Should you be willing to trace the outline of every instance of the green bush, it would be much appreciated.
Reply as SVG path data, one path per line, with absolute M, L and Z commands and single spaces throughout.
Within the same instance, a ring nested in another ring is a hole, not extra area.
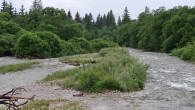
M 2 31 L 3 29 L 3 32 L 0 31 L 0 34 L 5 33 L 5 32 L 8 33 L 15 35 L 19 32 L 21 28 L 20 27 L 18 24 L 11 22 L 0 21 L 0 27 Z
M 185 47 L 183 48 L 185 48 L 181 56 L 181 59 L 186 60 L 191 60 L 195 55 L 195 42 L 194 45 L 188 45 Z
M 62 56 L 71 55 L 73 55 L 79 53 L 77 49 L 72 42 L 64 41 L 65 40 L 60 40 L 60 42 L 62 49 L 62 53 L 61 51 L 62 55 Z
M 113 47 L 117 47 L 119 46 L 115 43 L 111 41 L 106 40 L 101 38 L 97 39 L 95 39 L 90 41 L 90 45 L 91 45 L 92 52 L 97 52 L 102 49 L 104 48 Z
M 0 36 L 0 57 L 3 56 L 5 56 L 7 51 L 9 51 L 9 47 L 8 44 L 9 46 L 9 41 L 4 38 Z
M 181 49 L 176 49 L 172 50 L 172 55 L 175 56 L 181 57 L 182 54 L 184 50 L 184 48 L 179 48 Z
M 67 40 L 72 39 L 74 37 L 83 37 L 83 30 L 81 26 L 77 24 L 66 24 L 68 25 L 64 25 L 63 28 L 63 36 L 59 36 L 62 38 L 60 39 Z
M 62 49 L 60 43 L 60 38 L 58 36 L 51 32 L 47 31 L 42 31 L 44 32 L 36 32 L 36 35 L 46 42 L 48 43 L 49 47 L 51 54 L 50 52 L 51 57 L 57 57 L 61 56 L 61 51 Z
M 91 49 L 89 41 L 88 42 L 85 38 L 81 37 L 78 38 L 76 37 L 73 38 L 68 41 L 71 42 L 75 45 L 76 48 L 77 46 L 77 50 L 80 52 L 78 54 L 88 53 L 91 52 Z
M 101 88 L 111 90 L 122 90 L 121 85 L 118 80 L 114 77 L 110 77 L 105 79 L 100 83 L 101 87 Z
M 195 62 L 195 43 L 191 44 L 189 44 L 186 46 L 182 48 L 173 50 L 172 53 L 172 55 L 180 57 L 182 60 L 188 60 L 192 62 Z
M 76 89 L 80 90 L 89 91 L 94 91 L 92 89 L 97 83 L 98 82 L 99 82 L 101 78 L 100 75 L 102 74 L 93 70 L 89 70 L 85 72 L 83 72 L 81 73 L 79 78 L 78 79 L 78 83 L 75 85 Z
M 58 34 L 57 28 L 54 26 L 50 24 L 43 23 L 41 24 L 40 24 L 37 30 L 40 31 L 48 31 L 52 32 L 56 34 Z
M 5 33 L 1 35 L 0 36 L 0 56 L 7 56 L 12 55 L 12 51 L 11 53 L 13 47 L 14 47 L 15 42 L 14 41 L 15 36 L 11 34 Z
M 17 40 L 15 47 L 15 51 L 16 51 L 15 53 L 16 57 L 34 56 L 35 57 L 42 58 L 46 58 L 51 57 L 51 52 L 49 51 L 51 51 L 49 46 L 48 43 L 42 40 L 36 35 L 32 33 L 28 33 L 26 34 L 25 34 Z

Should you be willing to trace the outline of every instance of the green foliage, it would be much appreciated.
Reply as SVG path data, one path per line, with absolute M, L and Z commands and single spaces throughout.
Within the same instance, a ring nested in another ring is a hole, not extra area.
M 49 31 L 55 33 L 53 34 L 58 34 L 57 28 L 54 26 L 50 24 L 43 23 L 39 25 L 38 30 L 39 31 Z
M 105 78 L 101 83 L 100 81 L 100 85 L 102 89 L 115 90 L 122 90 L 121 85 L 118 80 L 114 77 L 108 77 L 110 78 Z
M 130 56 L 128 50 L 124 48 L 110 48 L 106 49 L 103 49 L 100 51 L 100 55 L 98 59 L 98 63 L 95 65 L 90 65 L 62 72 L 62 71 L 54 73 L 51 75 L 47 76 L 45 81 L 50 81 L 54 80 L 53 84 L 54 83 L 56 83 L 61 86 L 69 87 L 73 87 L 76 89 L 89 92 L 100 92 L 106 90 L 115 90 L 126 91 L 139 90 L 143 89 L 144 85 L 144 82 L 146 78 L 146 74 L 147 66 L 140 63 L 135 59 Z M 75 57 L 70 57 L 69 61 L 74 61 Z M 77 57 L 82 59 L 84 57 L 82 56 L 76 56 L 77 59 Z M 61 79 L 60 81 L 55 79 Z
M 73 43 L 72 42 L 68 42 L 63 40 L 60 40 L 60 42 L 62 49 L 61 54 L 62 52 L 62 56 L 69 55 L 73 55 L 79 53 L 77 49 Z
M 61 56 L 61 51 L 60 38 L 58 36 L 51 32 L 47 31 L 42 31 L 44 32 L 36 32 L 35 34 L 48 44 L 50 52 L 51 57 L 57 57 Z
M 188 60 L 192 62 L 195 62 L 195 43 L 191 44 L 189 44 L 186 46 L 182 48 L 173 50 L 172 53 L 172 55 L 180 57 L 182 60 Z
M 115 43 L 111 41 L 101 38 L 97 39 L 95 39 L 90 41 L 90 45 L 91 45 L 92 52 L 97 52 L 101 49 L 104 48 L 113 47 L 117 47 L 119 46 Z
M 5 33 L 1 35 L 0 36 L 0 56 L 5 56 L 12 55 L 12 51 L 11 53 L 13 46 L 14 48 L 14 38 L 15 36 L 11 34 Z
M 68 25 L 64 25 L 63 28 L 63 36 L 59 36 L 62 38 L 60 39 L 67 40 L 68 40 L 74 37 L 83 37 L 83 29 L 81 25 L 77 24 L 66 24 Z
M 89 41 L 88 42 L 85 38 L 81 37 L 78 38 L 76 37 L 73 38 L 68 41 L 71 42 L 73 45 L 74 43 L 74 45 L 78 51 L 77 55 L 78 54 L 88 53 L 91 52 L 91 49 Z
M 19 71 L 29 68 L 30 68 L 35 64 L 39 64 L 42 62 L 33 61 L 35 62 L 30 62 L 22 63 L 14 64 L 3 66 L 0 67 L 0 73 L 4 74 L 8 72 L 12 72 Z
M 11 22 L 0 21 L 0 25 L 1 31 L 0 29 L 0 34 L 5 33 L 7 33 L 15 35 L 20 31 L 20 26 L 18 24 Z
M 99 61 L 100 59 L 99 58 L 99 54 L 88 54 L 90 55 L 86 55 L 72 56 L 66 56 L 59 59 L 59 61 L 64 62 L 65 61 L 70 62 L 83 63 L 83 64 L 90 63 L 95 63 Z
M 39 58 L 47 58 L 51 56 L 50 54 L 51 52 L 50 47 L 47 42 L 46 42 L 42 40 L 36 35 L 31 33 L 26 33 L 28 34 L 25 34 L 18 39 L 15 46 L 15 52 L 16 50 L 15 55 L 17 57 L 32 56 Z
M 5 12 L 0 12 L 0 21 L 10 21 L 11 19 L 11 15 L 9 13 Z
M 101 73 L 93 70 L 90 70 L 83 72 L 80 74 L 78 82 L 75 86 L 76 89 L 80 90 L 93 91 L 92 88 L 93 90 L 93 88 L 96 84 L 98 82 L 101 80 Z
M 9 46 L 9 41 L 8 41 L 3 37 L 0 36 L 0 57 L 3 56 L 4 56 L 7 54 L 5 53 L 9 51 L 9 47 L 8 44 Z
M 116 34 L 116 41 L 120 44 L 118 45 L 124 46 L 137 47 L 138 43 L 138 40 L 136 36 L 138 32 L 138 23 L 136 22 L 131 22 L 133 23 L 128 23 L 121 26 L 117 29 Z

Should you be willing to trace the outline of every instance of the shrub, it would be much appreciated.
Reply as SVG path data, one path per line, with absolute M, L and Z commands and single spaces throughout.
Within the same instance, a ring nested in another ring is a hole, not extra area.
M 97 52 L 103 48 L 113 47 L 117 47 L 119 46 L 115 43 L 111 41 L 106 40 L 101 38 L 97 39 L 95 39 L 91 41 L 90 42 L 91 47 L 92 51 L 93 52 Z
M 78 51 L 79 49 L 79 54 L 87 53 L 91 52 L 91 49 L 90 44 L 86 39 L 82 37 L 78 38 L 75 37 L 69 40 L 69 42 L 72 42 L 75 46 L 75 48 L 76 46 Z
M 36 35 L 31 33 L 26 33 L 28 34 L 25 34 L 17 40 L 15 48 L 16 52 L 15 53 L 16 57 L 23 57 L 27 55 L 28 56 L 32 56 L 40 58 L 47 58 L 51 56 L 50 53 L 52 52 L 50 52 L 51 50 L 49 49 L 49 45 L 47 44 L 48 43 L 42 40 Z
M 58 34 L 57 28 L 54 26 L 50 24 L 43 23 L 39 25 L 38 30 L 39 31 L 48 31 L 52 32 L 56 34 Z
M 61 52 L 63 56 L 68 55 L 73 55 L 79 53 L 77 49 L 73 44 L 72 42 L 68 42 L 63 40 L 60 40 L 61 48 L 62 46 L 62 51 Z
M 182 48 L 173 50 L 172 53 L 172 55 L 180 57 L 182 60 L 188 60 L 194 62 L 195 62 L 195 43 L 191 44 L 189 44 L 186 46 Z
M 15 36 L 11 34 L 5 33 L 1 35 L 0 36 L 0 49 L 1 47 L 0 52 L 0 56 L 5 56 L 12 55 L 12 52 L 11 51 L 14 46 L 15 42 L 14 43 L 14 38 Z
M 81 73 L 77 84 L 74 86 L 79 90 L 90 91 L 94 91 L 92 89 L 96 84 L 99 80 L 100 82 L 100 74 L 102 74 L 93 70 L 89 70 L 85 72 L 83 72 Z
M 3 56 L 5 56 L 7 51 L 9 51 L 9 47 L 8 44 L 9 46 L 9 41 L 5 39 L 5 38 L 0 36 L 0 57 Z
M 62 38 L 60 39 L 67 40 L 68 40 L 74 37 L 83 37 L 83 30 L 80 25 L 76 24 L 66 24 L 68 25 L 64 25 L 63 28 L 63 33 L 64 31 L 63 36 L 59 36 Z
M 62 51 L 60 43 L 60 38 L 58 36 L 51 32 L 47 31 L 42 31 L 44 32 L 36 32 L 36 35 L 46 42 L 48 43 L 49 47 L 51 54 L 50 52 L 51 57 L 57 57 L 61 56 L 61 49 Z
M 110 77 L 105 79 L 100 83 L 101 87 L 101 88 L 111 90 L 122 90 L 121 85 L 118 80 L 114 77 Z
M 181 59 L 184 60 L 191 60 L 195 55 L 195 44 L 193 45 L 189 45 L 185 47 L 183 48 L 185 48 L 181 56 Z
M 18 24 L 11 22 L 0 21 L 0 26 L 1 30 L 2 30 L 4 31 L 0 31 L 0 34 L 7 32 L 8 33 L 15 35 L 19 32 L 21 28 L 20 27 Z

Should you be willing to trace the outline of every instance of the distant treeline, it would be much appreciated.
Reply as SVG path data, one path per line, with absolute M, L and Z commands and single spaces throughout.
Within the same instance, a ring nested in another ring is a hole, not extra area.
M 66 14 L 65 10 L 56 8 L 50 7 L 43 8 L 41 0 L 34 0 L 32 5 L 29 11 L 26 11 L 24 6 L 22 4 L 19 12 L 17 12 L 12 5 L 12 3 L 8 3 L 4 0 L 2 6 L 0 16 L 0 56 L 10 55 L 14 55 L 23 57 L 25 55 L 30 55 L 39 57 L 43 55 L 31 54 L 36 52 L 28 52 L 32 42 L 34 41 L 28 39 L 31 38 L 26 36 L 34 36 L 30 39 L 38 39 L 35 37 L 40 37 L 40 42 L 43 42 L 37 47 L 41 47 L 44 49 L 36 51 L 38 52 L 46 50 L 45 57 L 55 57 L 60 56 L 65 54 L 58 52 L 66 52 L 66 54 L 73 54 L 93 52 L 97 51 L 102 48 L 112 46 L 117 46 L 117 43 L 122 46 L 127 46 L 136 48 L 140 48 L 149 51 L 153 51 L 170 52 L 174 49 L 178 48 L 182 48 L 189 44 L 194 45 L 195 39 L 195 7 L 192 8 L 187 6 L 180 6 L 167 10 L 163 6 L 158 9 L 150 11 L 148 7 L 145 8 L 145 11 L 139 14 L 138 19 L 134 20 L 130 18 L 130 14 L 126 6 L 122 17 L 118 17 L 117 24 L 116 22 L 114 14 L 111 9 L 107 14 L 97 16 L 95 21 L 91 13 L 87 14 L 83 17 L 81 17 L 78 11 L 73 19 L 70 9 Z M 23 47 L 22 42 L 22 38 L 29 41 L 28 46 Z M 68 48 L 78 48 L 73 51 L 64 50 Z M 57 49 L 55 42 L 59 42 L 59 49 Z M 18 55 L 22 53 L 21 50 L 26 50 L 22 55 Z M 88 48 L 84 47 L 87 41 L 90 45 L 86 44 Z M 53 53 L 58 53 L 58 55 L 53 55 Z M 117 42 L 113 43 L 112 41 Z M 50 45 L 54 45 L 53 47 Z

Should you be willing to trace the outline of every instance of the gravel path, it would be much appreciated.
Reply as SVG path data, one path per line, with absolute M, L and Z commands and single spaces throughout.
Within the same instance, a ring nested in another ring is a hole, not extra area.
M 131 55 L 138 58 L 142 62 L 150 65 L 148 72 L 147 80 L 143 91 L 135 92 L 130 92 L 122 93 L 118 91 L 99 94 L 100 93 L 84 93 L 84 97 L 73 97 L 72 95 L 80 92 L 73 90 L 69 89 L 59 90 L 59 86 L 36 85 L 32 82 L 43 79 L 46 75 L 61 69 L 65 70 L 73 67 L 61 63 L 56 59 L 50 59 L 40 60 L 44 62 L 43 63 L 32 68 L 19 72 L 11 73 L 4 75 L 0 75 L 0 94 L 14 87 L 23 86 L 28 90 L 30 95 L 36 94 L 36 99 L 62 99 L 64 98 L 72 100 L 78 100 L 85 106 L 90 109 L 95 110 L 194 110 L 195 108 L 195 65 L 188 62 L 181 61 L 179 58 L 164 53 L 146 52 L 140 51 L 142 50 L 128 48 Z M 1 66 L 4 58 L 10 62 L 12 62 L 8 60 L 16 60 L 15 58 L 5 57 L 1 57 Z

